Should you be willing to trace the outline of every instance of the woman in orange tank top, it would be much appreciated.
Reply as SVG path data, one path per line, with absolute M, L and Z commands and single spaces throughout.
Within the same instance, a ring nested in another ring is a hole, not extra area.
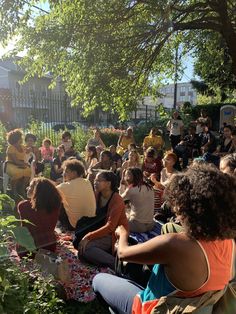
M 165 234 L 138 245 L 128 246 L 128 233 L 122 226 L 116 231 L 119 238 L 118 255 L 122 260 L 142 264 L 154 264 L 152 273 L 146 288 L 139 286 L 135 283 L 125 279 L 106 274 L 100 274 L 95 277 L 93 283 L 94 289 L 116 313 L 129 313 L 138 314 L 151 313 L 160 298 L 174 292 L 177 296 L 186 297 L 194 297 L 213 290 L 222 290 L 234 276 L 233 268 L 234 260 L 234 239 L 236 235 L 236 179 L 223 173 L 209 165 L 199 164 L 191 167 L 184 173 L 174 175 L 165 189 L 165 197 L 171 205 L 183 227 L 183 232 Z

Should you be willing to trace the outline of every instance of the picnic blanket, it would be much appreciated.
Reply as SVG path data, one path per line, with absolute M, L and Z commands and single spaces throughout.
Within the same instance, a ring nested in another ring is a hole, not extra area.
M 93 266 L 84 262 L 80 261 L 77 256 L 78 251 L 74 249 L 72 242 L 72 233 L 62 233 L 58 234 L 58 238 L 57 247 L 56 253 L 63 258 L 67 259 L 71 273 L 71 279 L 69 283 L 62 283 L 66 292 L 68 299 L 73 299 L 82 302 L 88 302 L 92 301 L 95 297 L 95 295 L 92 289 L 92 281 L 95 275 L 102 272 L 109 273 L 113 274 L 113 272 L 110 268 L 102 267 L 103 268 Z
M 163 224 L 161 222 L 157 221 L 156 222 L 153 229 L 151 231 L 143 233 L 130 233 L 130 237 L 136 241 L 137 243 L 141 243 L 146 242 L 146 241 L 151 239 L 161 234 L 161 229 Z
M 64 288 L 66 293 L 67 299 L 72 299 L 81 302 L 88 302 L 92 301 L 96 297 L 92 289 L 92 281 L 95 275 L 102 272 L 105 273 L 115 274 L 111 269 L 104 267 L 99 267 L 93 266 L 84 262 L 80 261 L 77 256 L 77 250 L 73 246 L 72 242 L 73 232 L 68 232 L 66 233 L 57 233 L 57 245 L 56 252 L 62 259 L 66 259 L 68 263 L 69 269 L 71 274 L 71 278 L 70 282 L 66 283 L 60 282 Z M 144 242 L 160 234 L 162 225 L 160 223 L 156 223 L 154 228 L 152 231 L 145 233 L 131 233 L 130 236 L 134 238 L 138 242 Z M 38 269 L 33 260 L 23 266 L 22 271 L 32 270 L 31 271 Z M 16 250 L 12 249 L 11 258 L 20 264 L 20 260 L 18 254 L 17 256 Z

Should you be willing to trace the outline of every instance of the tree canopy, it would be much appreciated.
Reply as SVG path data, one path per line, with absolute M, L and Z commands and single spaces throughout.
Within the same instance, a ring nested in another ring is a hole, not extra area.
M 175 50 L 180 47 L 182 56 L 190 51 L 194 54 L 196 61 L 196 72 L 202 76 L 207 83 L 219 84 L 221 75 L 232 89 L 236 86 L 236 0 L 178 0 L 98 0 L 94 1 L 86 0 L 48 0 L 50 7 L 49 12 L 41 11 L 36 12 L 35 5 L 41 1 L 9 0 L 0 0 L 0 34 L 3 42 L 15 36 L 18 40 L 14 53 L 21 51 L 27 51 L 26 55 L 21 62 L 27 71 L 27 77 L 37 75 L 41 76 L 49 72 L 53 73 L 56 78 L 60 76 L 65 83 L 67 92 L 73 99 L 75 104 L 80 104 L 86 112 L 93 111 L 96 106 L 101 106 L 105 109 L 114 110 L 124 117 L 127 112 L 135 107 L 138 99 L 148 93 L 156 94 L 156 87 L 164 77 L 170 78 L 173 74 L 175 67 Z M 219 66 L 217 70 L 224 70 L 224 75 L 216 71 L 216 67 L 211 63 L 214 58 Z M 214 44 L 222 49 L 213 49 Z

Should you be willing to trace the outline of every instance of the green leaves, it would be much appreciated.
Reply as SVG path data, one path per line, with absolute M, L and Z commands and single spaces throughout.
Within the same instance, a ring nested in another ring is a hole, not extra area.
M 17 227 L 12 230 L 12 232 L 13 234 L 16 242 L 21 246 L 23 246 L 27 250 L 31 252 L 32 251 L 36 250 L 36 249 L 33 238 L 32 237 L 30 233 L 26 227 Z
M 161 84 L 163 78 L 173 78 L 175 67 L 174 58 L 176 47 L 180 46 L 182 57 L 189 51 L 195 52 L 196 59 L 203 60 L 205 72 L 214 72 L 214 67 L 210 67 L 212 58 L 205 58 L 204 47 L 209 48 L 214 40 L 210 37 L 210 45 L 201 45 L 196 36 L 200 33 L 203 40 L 207 37 L 207 33 L 218 34 L 218 42 L 224 37 L 231 61 L 222 64 L 222 54 L 217 54 L 221 69 L 229 67 L 232 73 L 236 74 L 236 54 L 232 43 L 236 40 L 235 11 L 236 0 L 223 2 L 217 1 L 214 6 L 208 1 L 203 0 L 175 1 L 165 1 L 101 0 L 97 1 L 79 0 L 49 1 L 50 7 L 49 14 L 40 12 L 36 15 L 31 5 L 38 1 L 30 1 L 27 7 L 22 6 L 24 1 L 17 1 L 18 7 L 6 7 L 6 1 L 0 1 L 5 4 L 0 10 L 0 20 L 5 22 L 5 26 L 12 22 L 12 26 L 19 39 L 15 50 L 28 52 L 20 63 L 27 72 L 26 79 L 35 75 L 43 76 L 50 71 L 54 76 L 55 80 L 59 77 L 63 80 L 67 93 L 72 97 L 74 105 L 81 106 L 86 116 L 97 107 L 101 107 L 105 110 L 116 111 L 124 119 L 130 111 L 134 108 L 141 97 L 148 94 L 156 94 L 157 87 Z M 16 12 L 20 7 L 24 13 L 22 17 Z M 12 32 L 3 26 L 5 32 L 10 36 Z M 8 22 L 4 16 L 11 16 Z M 199 73 L 204 74 L 202 68 Z M 181 63 L 179 69 L 181 74 Z M 15 21 L 16 16 L 20 17 Z

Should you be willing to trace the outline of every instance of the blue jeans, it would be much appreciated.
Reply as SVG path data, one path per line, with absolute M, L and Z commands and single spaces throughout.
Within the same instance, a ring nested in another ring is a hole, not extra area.
M 104 273 L 100 273 L 94 277 L 92 285 L 94 291 L 100 299 L 104 302 L 112 309 L 113 313 L 124 314 L 131 314 L 132 310 L 133 301 L 136 294 L 143 290 L 143 288 L 134 282 L 129 280 L 112 275 Z

